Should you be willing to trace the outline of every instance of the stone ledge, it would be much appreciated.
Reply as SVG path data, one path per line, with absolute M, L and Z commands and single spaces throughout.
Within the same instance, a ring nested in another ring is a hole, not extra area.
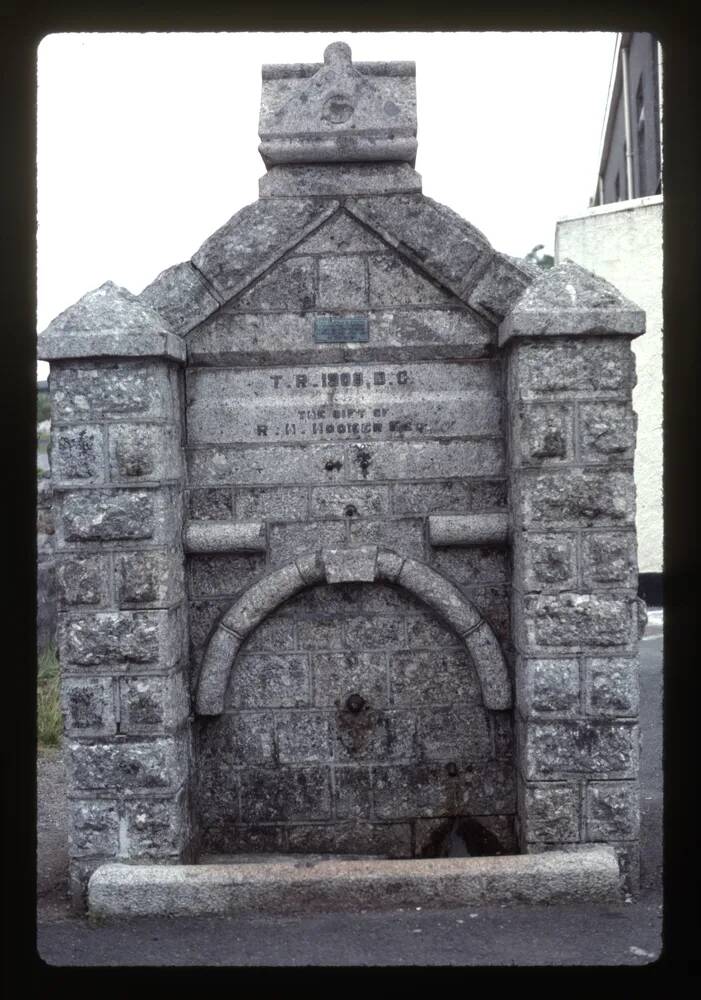
M 205 522 L 193 522 L 186 526 L 183 538 L 185 550 L 189 553 L 222 553 L 240 551 L 266 551 L 265 526 L 263 522 Z
M 164 357 L 180 362 L 186 361 L 186 349 L 182 341 L 168 329 L 160 315 L 127 290 L 109 281 L 88 293 L 55 318 L 38 338 L 38 358 L 49 361 L 82 358 L 113 357 Z
M 377 194 L 421 193 L 421 176 L 406 163 L 372 163 L 354 163 L 279 165 L 271 168 L 269 172 L 259 180 L 259 197 L 358 196 Z
M 490 544 L 497 545 L 507 544 L 509 528 L 509 517 L 505 514 L 477 514 L 471 515 L 428 516 L 430 543 L 435 546 L 464 546 Z
M 109 333 L 76 333 L 62 338 L 49 334 L 39 335 L 37 357 L 46 361 L 85 358 L 140 358 L 151 357 L 169 359 L 182 363 L 186 361 L 186 346 L 174 333 L 144 333 L 138 339 L 127 333 L 119 332 Z
M 384 910 L 401 906 L 452 907 L 489 902 L 543 904 L 563 902 L 614 901 L 620 898 L 620 873 L 614 849 L 608 845 L 527 855 L 421 860 L 310 861 L 291 863 L 180 865 L 133 865 L 109 864 L 99 867 L 90 878 L 88 889 L 89 916 L 94 920 L 148 916 L 193 916 L 242 913 L 314 913 L 365 909 Z
M 498 342 L 500 348 L 514 338 L 570 337 L 575 336 L 617 336 L 636 337 L 645 332 L 645 313 L 609 282 L 568 259 L 547 271 L 545 275 L 527 286 L 499 327 Z

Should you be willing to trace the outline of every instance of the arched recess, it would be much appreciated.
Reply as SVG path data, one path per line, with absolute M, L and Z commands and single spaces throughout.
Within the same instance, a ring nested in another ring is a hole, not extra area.
M 462 639 L 473 660 L 481 686 L 485 708 L 496 710 L 508 709 L 512 705 L 511 685 L 500 645 L 490 626 L 475 607 L 455 585 L 424 563 L 376 546 L 361 546 L 352 548 L 325 548 L 305 555 L 268 574 L 244 592 L 220 621 L 209 642 L 202 666 L 197 693 L 197 714 L 210 716 L 222 714 L 230 673 L 239 649 L 250 632 L 279 605 L 306 587 L 323 582 L 330 583 L 387 581 L 403 587 L 426 604 L 445 620 Z

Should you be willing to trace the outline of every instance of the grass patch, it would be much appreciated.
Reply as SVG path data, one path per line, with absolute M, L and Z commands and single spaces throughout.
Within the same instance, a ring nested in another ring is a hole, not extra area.
M 40 747 L 60 747 L 63 728 L 63 721 L 60 703 L 60 667 L 54 646 L 50 644 L 38 657 L 37 694 L 37 740 Z

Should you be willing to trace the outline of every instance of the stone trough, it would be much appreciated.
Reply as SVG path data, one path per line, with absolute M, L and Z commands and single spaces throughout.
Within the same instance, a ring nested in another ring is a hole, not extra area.
M 312 857 L 239 864 L 161 865 L 107 864 L 96 870 L 90 879 L 88 893 L 90 917 L 97 919 L 145 916 L 198 916 L 252 913 L 282 914 L 391 909 L 401 907 L 441 908 L 501 903 L 552 904 L 561 902 L 614 901 L 620 896 L 620 873 L 614 849 L 607 846 L 588 846 L 569 851 L 554 851 L 541 854 L 494 857 L 405 860 L 377 859 L 355 860 L 320 860 Z

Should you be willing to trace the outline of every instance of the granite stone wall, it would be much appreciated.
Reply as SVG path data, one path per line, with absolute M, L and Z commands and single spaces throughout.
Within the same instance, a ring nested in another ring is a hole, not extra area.
M 321 546 L 381 545 L 426 562 L 461 586 L 507 647 L 509 643 L 508 561 L 505 546 L 434 546 L 429 535 L 429 515 L 501 513 L 506 503 L 501 359 L 496 354 L 496 329 L 340 206 L 266 273 L 192 331 L 186 382 L 190 521 L 252 521 L 262 525 L 258 552 L 190 554 L 188 568 L 193 664 L 197 665 L 213 626 L 245 587 L 263 574 Z M 216 853 L 247 844 L 280 848 L 421 855 L 443 819 L 469 813 L 500 829 L 505 849 L 513 849 L 514 782 L 509 712 L 486 713 L 470 659 L 458 636 L 409 595 L 383 585 L 350 584 L 312 588 L 268 617 L 237 656 L 222 717 L 199 727 L 200 818 L 204 848 Z M 347 348 L 313 343 L 315 321 L 346 316 L 366 319 L 370 340 Z M 355 691 L 365 703 L 357 717 L 346 709 L 346 699 Z M 443 333 L 443 360 L 434 359 L 435 339 Z M 444 659 L 432 664 L 437 644 Z

